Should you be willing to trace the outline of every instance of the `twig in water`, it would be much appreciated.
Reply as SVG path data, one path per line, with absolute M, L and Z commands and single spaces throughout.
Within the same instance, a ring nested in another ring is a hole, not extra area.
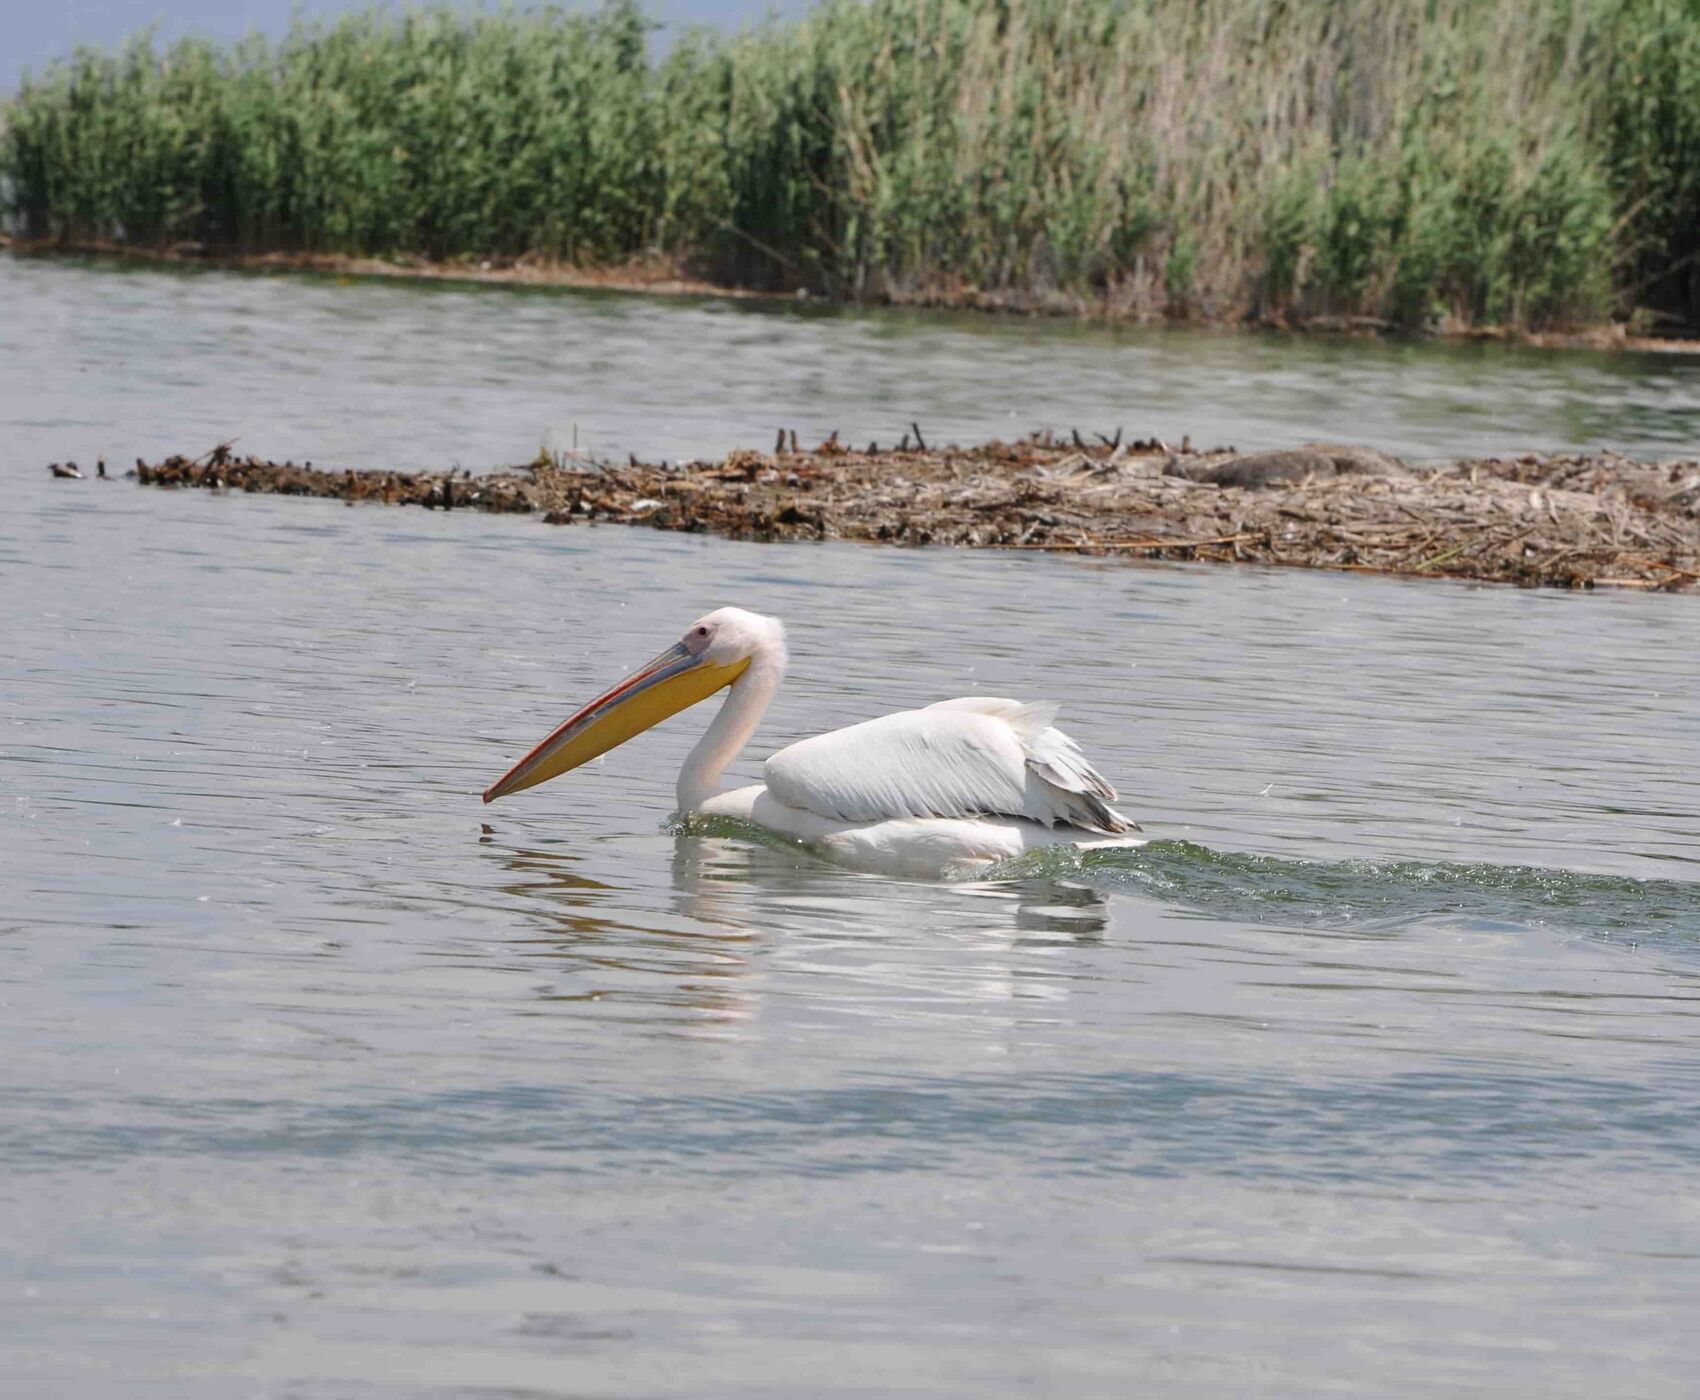
M 199 465 L 220 454 L 227 458 L 230 449 L 239 438 L 234 438 L 220 443 L 196 459 L 194 464 Z
M 1231 535 L 1199 539 L 1164 539 L 1109 541 L 1090 540 L 1075 542 L 1050 542 L 1007 545 L 998 547 L 1017 550 L 1072 551 L 1095 549 L 1177 549 L 1229 544 L 1253 538 L 1260 532 L 1247 532 Z

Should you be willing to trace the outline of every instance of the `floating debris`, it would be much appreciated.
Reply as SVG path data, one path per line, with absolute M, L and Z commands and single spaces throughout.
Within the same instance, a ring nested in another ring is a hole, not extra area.
M 325 470 L 234 455 L 227 443 L 196 459 L 177 456 L 135 470 L 140 483 L 541 515 L 549 524 L 630 524 L 756 540 L 845 540 L 1289 566 L 1577 588 L 1613 586 L 1676 592 L 1700 581 L 1700 460 L 1652 465 L 1609 453 L 1502 456 L 1417 467 L 1368 448 L 1328 444 L 1265 453 L 1194 449 L 1114 434 L 1049 434 L 973 447 L 923 447 L 918 424 L 895 449 L 855 451 L 833 435 L 814 450 L 799 450 L 794 430 L 779 432 L 773 452 L 737 451 L 716 462 L 627 465 L 561 456 L 486 475 Z
M 49 474 L 56 478 L 67 479 L 85 479 L 83 474 L 74 461 L 65 463 L 51 463 L 48 467 Z

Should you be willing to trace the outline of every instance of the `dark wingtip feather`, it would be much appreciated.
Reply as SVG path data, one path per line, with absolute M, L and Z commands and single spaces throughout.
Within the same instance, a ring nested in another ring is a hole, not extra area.
M 1079 820 L 1078 824 L 1088 829 L 1116 835 L 1142 830 L 1139 826 L 1091 794 L 1080 794 L 1081 805 L 1086 809 L 1086 820 Z

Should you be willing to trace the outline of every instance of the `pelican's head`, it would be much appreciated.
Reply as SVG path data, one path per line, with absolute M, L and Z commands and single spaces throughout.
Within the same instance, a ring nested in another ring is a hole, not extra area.
M 486 803 L 541 783 L 577 767 L 736 682 L 753 663 L 782 670 L 786 658 L 783 626 L 777 619 L 730 607 L 716 610 L 693 623 L 678 642 L 571 716 L 482 795 Z

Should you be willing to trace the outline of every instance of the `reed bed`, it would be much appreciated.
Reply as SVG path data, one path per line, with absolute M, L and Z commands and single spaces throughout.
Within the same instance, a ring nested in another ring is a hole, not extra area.
M 552 260 L 584 267 L 660 257 L 716 282 L 862 298 L 1231 320 L 1354 317 L 1401 325 L 1568 327 L 1656 310 L 1700 320 L 1700 3 L 1680 0 L 828 0 L 806 18 L 726 36 L 695 32 L 655 55 L 650 23 L 629 0 L 597 10 L 379 11 L 226 47 L 136 39 L 122 53 L 84 51 L 24 84 L 0 117 L 0 190 L 13 231 L 23 239 L 216 251 Z

